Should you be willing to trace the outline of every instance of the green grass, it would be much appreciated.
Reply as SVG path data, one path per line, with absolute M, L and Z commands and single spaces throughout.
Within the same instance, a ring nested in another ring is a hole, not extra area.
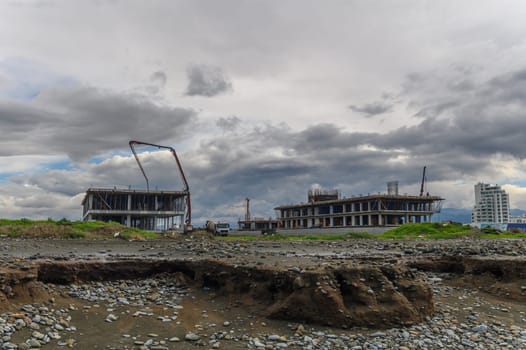
M 93 239 L 114 237 L 115 233 L 119 232 L 119 238 L 140 240 L 157 238 L 160 236 L 155 233 L 127 227 L 117 223 L 109 223 L 98 221 L 90 221 L 86 222 L 80 221 L 70 221 L 66 219 L 55 221 L 51 219 L 45 220 L 31 220 L 23 218 L 14 220 L 6 219 L 0 219 L 0 235 L 6 235 L 10 237 L 33 238 L 48 238 L 52 237 L 57 238 L 80 239 L 84 238 Z
M 149 231 L 146 231 L 134 228 L 124 228 L 124 229 L 120 231 L 120 237 L 129 240 L 133 239 L 137 240 L 148 239 L 153 239 L 160 238 L 160 235 L 157 233 Z
M 484 238 L 488 239 L 509 238 L 526 238 L 526 233 L 500 232 L 491 228 L 487 228 L 480 230 L 469 226 L 456 223 L 410 223 L 397 227 L 382 234 L 376 235 L 364 232 L 354 232 L 343 234 L 295 234 L 251 235 L 238 235 L 222 237 L 213 237 L 216 239 L 230 241 L 332 241 L 354 239 L 394 239 L 398 240 L 411 239 L 429 240 L 436 239 L 452 239 L 466 237 Z
M 472 235 L 476 235 L 476 231 L 472 228 L 461 224 L 425 223 L 409 223 L 411 224 L 406 224 L 385 232 L 377 237 L 380 239 L 452 239 Z
M 24 218 L 20 218 L 22 219 L 0 219 L 0 226 L 10 225 L 13 226 L 30 226 L 35 224 L 36 223 L 46 223 L 50 221 L 48 220 L 32 220 Z
M 521 233 L 503 232 L 505 233 L 495 234 L 483 234 L 481 237 L 488 239 L 493 239 L 512 238 L 526 238 L 526 233 Z
M 526 233 L 505 232 L 501 232 L 490 227 L 487 227 L 480 230 L 469 226 L 455 223 L 448 224 L 440 223 L 421 223 L 419 224 L 406 224 L 388 231 L 376 237 L 380 239 L 452 239 L 464 237 L 473 237 L 490 239 L 505 238 L 526 238 Z

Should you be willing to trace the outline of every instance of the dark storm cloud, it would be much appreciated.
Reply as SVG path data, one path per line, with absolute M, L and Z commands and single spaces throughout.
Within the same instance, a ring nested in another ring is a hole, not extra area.
M 386 148 L 401 147 L 412 153 L 426 156 L 454 150 L 461 156 L 483 156 L 487 157 L 498 154 L 504 154 L 521 159 L 526 157 L 526 151 L 522 145 L 526 132 L 526 71 L 524 69 L 494 77 L 460 92 L 451 88 L 454 82 L 465 78 L 467 73 L 463 71 L 445 76 L 414 74 L 408 76 L 404 92 L 410 106 L 418 110 L 416 115 L 423 118 L 422 122 L 414 126 L 400 128 L 378 139 L 378 145 Z
M 464 103 L 468 103 L 474 101 L 474 97 L 480 89 L 481 86 L 488 83 L 483 81 L 477 81 L 475 72 L 473 68 L 460 65 L 453 65 L 444 71 L 434 71 L 408 74 L 402 84 L 402 88 L 400 92 L 400 96 L 408 101 L 408 106 L 416 111 L 413 116 L 424 118 L 434 118 L 450 111 L 455 115 L 455 109 L 460 108 Z
M 220 67 L 205 65 L 193 65 L 187 68 L 188 86 L 185 94 L 189 96 L 197 96 L 212 97 L 227 92 L 232 91 L 232 85 L 228 78 L 225 75 L 223 71 Z
M 27 132 L 36 127 L 38 127 L 44 123 L 49 121 L 57 123 L 60 122 L 60 118 L 54 116 L 50 113 L 39 108 L 36 108 L 26 103 L 14 102 L 0 102 L 0 127 L 4 132 L 5 140 L 9 140 L 14 133 L 19 132 Z
M 479 95 L 481 98 L 490 99 L 486 102 L 496 102 L 500 104 L 507 103 L 516 103 L 522 105 L 526 105 L 526 69 L 522 69 L 522 70 L 493 78 L 488 83 L 481 91 Z
M 349 107 L 352 111 L 363 114 L 367 117 L 371 117 L 382 114 L 387 113 L 391 111 L 394 105 L 379 101 L 374 103 L 365 104 L 361 106 L 351 105 Z
M 236 116 L 231 116 L 227 117 L 222 117 L 217 120 L 216 125 L 224 131 L 233 131 L 237 129 L 241 123 L 241 119 Z
M 153 73 L 150 79 L 150 80 L 158 85 L 158 86 L 163 87 L 166 85 L 167 80 L 167 76 L 165 72 L 161 71 L 157 71 Z
M 304 130 L 293 135 L 290 135 L 284 139 L 294 143 L 293 145 L 297 152 L 302 152 L 314 153 L 322 151 L 331 151 L 335 149 L 345 149 L 367 144 L 374 134 L 362 133 L 350 133 L 342 132 L 340 127 L 338 125 L 330 124 L 319 124 L 317 125 L 311 126 Z
M 430 105 L 423 108 L 417 111 L 413 116 L 427 118 L 432 118 L 436 117 L 440 115 L 446 111 L 452 108 L 459 106 L 461 102 L 458 100 L 454 101 L 452 101 L 440 103 L 438 103 L 434 105 Z
M 150 81 L 148 85 L 140 88 L 139 87 L 138 91 L 141 91 L 141 89 L 145 92 L 151 95 L 158 95 L 162 92 L 165 87 L 167 83 L 168 78 L 166 73 L 163 71 L 155 71 L 150 77 Z
M 152 143 L 183 136 L 186 128 L 196 116 L 195 112 L 188 109 L 159 106 L 138 95 L 121 94 L 99 89 L 83 87 L 85 88 L 59 89 L 44 90 L 33 102 L 0 102 L 0 124 L 3 134 L 4 147 L 0 150 L 0 155 L 41 154 L 67 154 L 72 160 L 81 160 L 113 150 L 126 148 L 129 140 L 147 137 Z

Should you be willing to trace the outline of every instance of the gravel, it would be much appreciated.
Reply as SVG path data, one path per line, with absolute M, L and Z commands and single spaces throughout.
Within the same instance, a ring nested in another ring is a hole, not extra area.
M 253 320 L 225 320 L 219 325 L 206 322 L 209 312 L 203 311 L 200 316 L 202 321 L 199 328 L 187 331 L 182 339 L 175 335 L 152 333 L 130 335 L 124 332 L 120 337 L 126 349 L 170 349 L 182 342 L 190 346 L 199 345 L 214 349 L 242 348 L 247 349 L 440 349 L 526 349 L 526 335 L 525 322 L 519 325 L 507 323 L 480 312 L 484 298 L 476 291 L 452 287 L 444 283 L 450 277 L 446 274 L 428 274 L 437 300 L 442 300 L 453 295 L 459 300 L 466 317 L 458 317 L 458 307 L 439 303 L 434 317 L 427 318 L 425 322 L 412 326 L 382 330 L 354 329 L 349 330 L 317 328 L 302 324 L 290 324 L 280 333 L 275 333 L 275 328 L 269 333 L 261 332 L 262 327 L 249 333 L 239 325 Z M 177 285 L 177 281 L 166 275 L 143 280 L 102 282 L 64 286 L 47 285 L 48 290 L 62 291 L 86 304 L 86 311 L 90 306 L 114 310 L 105 317 L 112 322 L 122 322 L 118 315 L 128 308 L 144 308 L 154 304 L 166 311 L 170 309 L 173 317 L 184 311 L 180 304 L 184 298 L 191 298 L 192 291 Z M 5 312 L 0 315 L 0 349 L 66 348 L 71 347 L 81 348 L 82 330 L 76 327 L 70 313 L 77 309 L 72 304 L 70 308 L 54 307 L 51 303 L 23 304 L 17 312 Z M 155 319 L 157 315 L 144 311 L 133 315 Z M 499 305 L 490 305 L 489 309 L 506 314 Z M 13 341 L 17 333 L 27 334 L 22 341 Z
M 192 349 L 198 347 L 205 349 L 302 349 L 306 350 L 361 349 L 526 349 L 526 305 L 494 299 L 477 290 L 454 286 L 450 282 L 451 274 L 427 273 L 428 281 L 432 286 L 435 300 L 435 314 L 421 323 L 409 326 L 381 330 L 328 328 L 295 323 L 275 323 L 245 315 L 242 320 L 227 314 L 223 318 L 212 319 L 211 310 L 205 312 L 186 309 L 183 305 L 185 300 L 195 298 L 197 291 L 185 287 L 173 276 L 161 275 L 139 280 L 125 280 L 66 285 L 42 285 L 52 295 L 66 295 L 73 303 L 68 306 L 58 305 L 53 298 L 45 302 L 20 304 L 12 311 L 0 310 L 0 349 L 57 349 L 64 348 L 91 349 L 86 344 L 100 343 L 100 349 Z M 269 242 L 243 243 L 198 241 L 139 243 L 124 251 L 117 243 L 109 242 L 106 249 L 89 250 L 82 246 L 73 246 L 60 250 L 61 245 L 51 240 L 39 242 L 34 249 L 22 250 L 29 245 L 22 240 L 9 240 L 2 247 L 2 255 L 18 268 L 24 268 L 24 262 L 11 259 L 19 249 L 22 258 L 99 259 L 101 254 L 108 258 L 125 258 L 136 255 L 138 250 L 153 258 L 168 257 L 178 253 L 191 259 L 197 256 L 225 259 L 245 258 L 240 264 L 264 263 L 283 265 L 299 276 L 310 265 L 317 265 L 359 257 L 436 256 L 440 255 L 461 256 L 522 256 L 526 255 L 526 241 L 509 239 L 491 240 L 466 240 L 449 241 L 388 241 L 352 240 L 340 242 L 321 242 L 283 243 Z M 95 310 L 102 312 L 100 323 L 123 330 L 106 339 L 86 339 L 86 325 L 80 316 Z M 142 319 L 156 325 L 165 324 L 159 331 L 126 329 L 125 322 L 131 318 Z M 180 322 L 190 314 L 195 322 L 191 324 Z M 198 293 L 212 295 L 213 291 L 201 289 Z M 296 284 L 304 283 L 300 278 Z

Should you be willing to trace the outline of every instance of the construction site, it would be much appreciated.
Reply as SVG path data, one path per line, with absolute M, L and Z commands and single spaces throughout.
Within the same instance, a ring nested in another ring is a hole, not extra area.
M 84 221 L 92 220 L 109 221 L 117 222 L 126 226 L 151 231 L 164 231 L 179 228 L 186 232 L 192 231 L 191 216 L 191 203 L 190 192 L 187 180 L 176 152 L 172 147 L 132 140 L 128 144 L 146 181 L 146 190 L 107 188 L 89 188 L 82 202 Z M 136 146 L 148 146 L 168 150 L 173 156 L 176 163 L 180 178 L 183 184 L 183 189 L 179 191 L 169 190 L 150 190 L 149 180 L 136 151 Z
M 181 228 L 184 232 L 192 232 L 191 206 L 190 191 L 187 179 L 176 152 L 172 147 L 131 140 L 129 145 L 146 183 L 146 190 L 107 188 L 89 188 L 82 202 L 83 210 L 83 220 L 113 221 L 127 226 L 150 231 L 164 231 Z M 257 217 L 252 217 L 250 210 L 250 198 L 245 198 L 245 218 L 238 220 L 238 230 L 243 231 L 260 231 L 264 233 L 272 233 L 279 229 L 331 228 L 354 227 L 387 227 L 410 223 L 431 222 L 433 214 L 440 211 L 441 204 L 444 199 L 439 196 L 432 196 L 424 192 L 426 180 L 426 166 L 423 169 L 420 195 L 399 194 L 398 181 L 392 181 L 387 184 L 387 193 L 355 196 L 341 198 L 339 191 L 335 190 L 313 189 L 309 191 L 307 203 L 284 205 L 274 208 L 278 214 L 278 219 Z M 170 151 L 176 163 L 179 177 L 183 185 L 182 190 L 150 190 L 149 179 L 143 167 L 136 150 L 137 146 L 147 146 Z

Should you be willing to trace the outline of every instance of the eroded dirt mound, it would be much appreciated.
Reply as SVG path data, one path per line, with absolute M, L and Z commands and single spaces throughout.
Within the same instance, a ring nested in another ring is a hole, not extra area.
M 46 291 L 41 288 L 36 283 L 35 284 L 38 272 L 38 267 L 34 265 L 24 264 L 14 264 L 10 266 L 4 266 L 0 268 L 0 309 L 8 309 L 10 306 L 9 299 L 16 299 L 21 302 L 31 302 L 35 300 L 42 300 L 48 298 L 49 296 Z
M 304 286 L 295 288 L 292 293 L 270 307 L 270 313 L 272 317 L 326 324 L 339 327 L 368 326 L 374 327 L 398 324 L 407 324 L 419 321 L 433 312 L 432 292 L 428 285 L 417 275 L 412 273 L 402 266 L 370 265 L 354 265 L 327 272 L 327 274 L 317 274 L 295 277 L 294 286 Z
M 432 292 L 421 276 L 400 265 L 360 264 L 350 265 L 336 269 L 329 268 L 311 271 L 252 266 L 240 266 L 216 260 L 193 261 L 124 260 L 107 262 L 93 261 L 72 262 L 70 261 L 34 262 L 31 269 L 19 272 L 21 276 L 11 279 L 8 284 L 29 290 L 36 279 L 45 283 L 68 284 L 80 281 L 94 281 L 143 278 L 162 273 L 177 274 L 178 280 L 190 286 L 212 290 L 216 296 L 227 303 L 240 304 L 262 316 L 279 319 L 342 327 L 362 326 L 381 327 L 418 322 L 433 312 Z

